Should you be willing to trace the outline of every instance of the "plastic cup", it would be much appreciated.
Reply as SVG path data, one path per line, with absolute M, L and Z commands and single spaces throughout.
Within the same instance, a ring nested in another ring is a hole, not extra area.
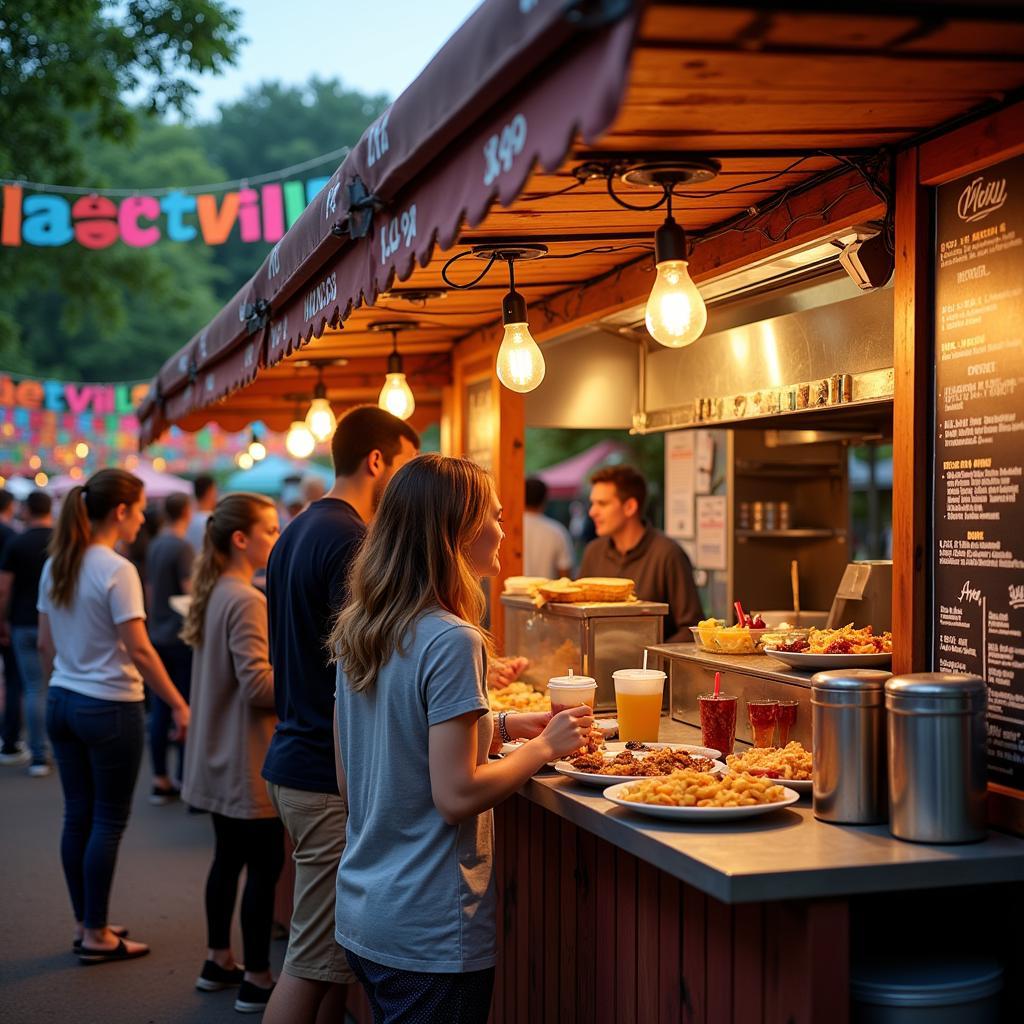
M 799 702 L 794 700 L 779 700 L 778 705 L 778 718 L 779 746 L 784 747 L 788 744 L 791 730 L 796 721 L 798 712 Z
M 735 739 L 738 696 L 721 694 L 716 698 L 712 692 L 698 695 L 698 705 L 703 745 L 720 751 L 723 757 L 733 752 Z
M 620 741 L 656 742 L 659 736 L 660 719 L 666 673 L 651 669 L 624 669 L 613 672 Z
M 556 714 L 564 710 L 585 704 L 593 708 L 596 697 L 597 682 L 594 678 L 583 676 L 552 677 L 548 682 L 548 694 L 551 700 L 552 708 L 552 714 Z
M 748 717 L 751 728 L 754 747 L 772 747 L 779 713 L 779 701 L 775 699 L 754 699 L 747 702 Z

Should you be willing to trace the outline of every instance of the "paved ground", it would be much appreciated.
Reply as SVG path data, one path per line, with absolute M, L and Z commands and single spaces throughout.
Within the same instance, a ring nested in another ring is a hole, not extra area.
M 0 905 L 6 913 L 0 936 L 0 1021 L 16 1024 L 214 1024 L 261 1019 L 235 1013 L 232 992 L 201 994 L 192 987 L 206 951 L 202 893 L 212 849 L 211 824 L 207 815 L 189 815 L 181 804 L 153 808 L 147 803 L 148 777 L 144 767 L 137 787 L 135 809 L 123 842 L 112 897 L 111 920 L 128 925 L 133 936 L 151 944 L 153 952 L 139 961 L 82 967 L 70 952 L 72 917 L 60 866 L 58 846 L 61 812 L 60 785 L 55 773 L 46 779 L 29 779 L 22 768 L 0 767 Z M 284 941 L 275 941 L 272 954 L 276 973 L 284 953 Z

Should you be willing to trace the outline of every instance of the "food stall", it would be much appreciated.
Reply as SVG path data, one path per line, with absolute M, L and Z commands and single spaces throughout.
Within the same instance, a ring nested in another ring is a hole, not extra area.
M 489 0 L 364 138 L 234 301 L 161 370 L 140 410 L 143 445 L 172 423 L 192 430 L 206 422 L 290 421 L 321 379 L 335 408 L 376 398 L 395 337 L 421 418 L 440 417 L 443 450 L 473 457 L 493 471 L 509 527 L 497 588 L 520 572 L 524 426 L 600 426 L 672 432 L 680 458 L 712 434 L 711 483 L 693 509 L 698 547 L 703 523 L 708 611 L 729 622 L 731 603 L 787 610 L 789 564 L 797 560 L 806 608 L 827 613 L 848 564 L 844 443 L 855 437 L 893 440 L 891 622 L 892 642 L 892 672 L 960 671 L 987 681 L 989 824 L 984 841 L 960 845 L 903 842 L 884 825 L 841 826 L 816 820 L 808 798 L 758 818 L 717 824 L 650 819 L 558 774 L 542 774 L 497 810 L 500 965 L 493 1019 L 821 1022 L 851 1020 L 852 979 L 871 952 L 900 964 L 912 953 L 983 952 L 1008 965 L 1019 959 L 1024 859 L 1024 660 L 1019 532 L 1021 303 L 1024 38 L 1018 4 L 518 3 Z M 656 188 L 669 174 L 674 215 L 690 237 L 689 271 L 709 305 L 706 335 L 683 349 L 663 348 L 639 327 L 656 276 L 650 252 L 667 215 Z M 726 689 L 809 688 L 811 676 L 765 657 L 671 649 L 643 640 L 681 681 L 662 721 L 661 740 L 695 744 L 694 674 L 724 673 Z M 547 363 L 543 384 L 525 396 L 499 382 L 503 318 L 514 328 L 523 316 Z M 1024 1010 L 1019 973 L 1005 971 L 1002 999 L 1018 1020 Z M 494 635 L 510 651 L 502 602 L 492 601 Z M 724 458 L 724 490 L 715 493 L 717 457 Z M 798 713 L 795 736 L 813 743 Z

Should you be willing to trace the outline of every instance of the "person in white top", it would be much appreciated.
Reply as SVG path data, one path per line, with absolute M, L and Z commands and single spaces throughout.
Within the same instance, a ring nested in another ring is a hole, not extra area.
M 548 492 L 547 485 L 540 478 L 528 478 L 525 487 L 525 508 L 523 526 L 523 575 L 552 579 L 573 576 L 574 555 L 572 540 L 568 530 L 559 522 L 543 514 Z
M 125 939 L 126 928 L 107 924 L 108 903 L 119 844 L 128 819 L 144 745 L 143 681 L 170 706 L 177 732 L 183 737 L 189 721 L 189 707 L 170 679 L 146 632 L 142 584 L 135 566 L 113 550 L 117 542 L 132 543 L 144 520 L 145 497 L 141 480 L 122 469 L 102 469 L 83 485 L 72 488 L 65 498 L 38 589 L 39 649 L 44 678 L 49 677 L 47 727 L 58 765 L 65 802 L 61 857 L 76 923 L 73 947 L 84 965 L 136 958 L 150 952 L 146 944 Z

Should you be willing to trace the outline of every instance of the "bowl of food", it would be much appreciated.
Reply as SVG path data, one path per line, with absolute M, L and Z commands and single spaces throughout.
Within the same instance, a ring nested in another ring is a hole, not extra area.
M 712 636 L 713 649 L 718 653 L 736 655 L 764 654 L 766 647 L 772 647 L 808 635 L 809 629 L 791 628 L 787 630 L 739 624 L 715 629 Z M 755 618 L 754 622 L 761 621 Z
M 695 643 L 705 650 L 710 651 L 717 650 L 714 641 L 714 635 L 717 630 L 724 627 L 724 620 L 713 618 L 709 618 L 700 621 L 696 626 L 690 627 Z

